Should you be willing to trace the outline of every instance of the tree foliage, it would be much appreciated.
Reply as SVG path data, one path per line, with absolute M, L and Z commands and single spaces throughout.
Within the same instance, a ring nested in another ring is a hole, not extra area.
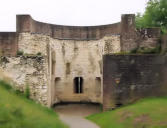
M 139 13 L 137 14 L 136 19 L 136 24 L 137 28 L 156 27 L 161 27 L 162 33 L 167 33 L 167 0 L 150 0 L 147 4 L 146 10 L 144 14 L 142 15 Z

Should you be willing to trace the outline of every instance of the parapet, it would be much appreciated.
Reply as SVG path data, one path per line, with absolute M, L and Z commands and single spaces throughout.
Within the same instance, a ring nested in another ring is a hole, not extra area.
M 42 34 L 48 35 L 54 38 L 60 39 L 75 40 L 96 40 L 101 38 L 107 35 L 111 35 L 114 34 L 119 35 L 121 32 L 121 24 L 119 23 L 111 24 L 107 25 L 95 26 L 66 26 L 50 24 L 40 22 L 33 20 L 31 16 L 29 15 L 17 15 L 17 27 L 16 29 L 18 33 L 26 32 Z
M 17 33 L 15 32 L 0 32 L 0 57 L 1 55 L 8 56 L 15 56 L 17 53 L 18 46 L 17 39 Z
M 12 56 L 16 55 L 18 47 L 18 41 L 17 41 L 19 33 L 23 33 L 40 34 L 47 35 L 55 39 L 64 40 L 97 40 L 103 38 L 104 36 L 119 35 L 120 35 L 121 51 L 129 51 L 139 46 L 139 43 L 143 41 L 143 37 L 147 36 L 147 38 L 159 38 L 160 36 L 160 29 L 158 28 L 152 28 L 142 29 L 137 31 L 135 25 L 135 15 L 133 14 L 123 14 L 121 18 L 121 22 L 120 22 L 113 24 L 104 25 L 96 26 L 66 26 L 53 24 L 43 23 L 35 20 L 29 15 L 17 15 L 16 20 L 17 18 L 16 24 L 17 22 L 16 28 L 16 32 L 1 32 L 0 35 L 0 54 L 5 55 L 12 55 Z

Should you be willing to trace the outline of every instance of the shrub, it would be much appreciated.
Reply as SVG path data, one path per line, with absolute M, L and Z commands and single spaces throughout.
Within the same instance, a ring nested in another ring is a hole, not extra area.
M 26 98 L 28 98 L 29 100 L 30 96 L 30 90 L 28 85 L 26 85 L 26 88 L 24 93 Z
M 0 80 L 0 85 L 4 87 L 4 88 L 8 90 L 12 90 L 12 89 L 11 85 L 2 80 Z
M 154 48 L 146 48 L 144 47 L 136 48 L 130 51 L 130 53 L 132 53 L 135 54 L 133 53 L 138 54 L 136 53 L 145 54 L 156 54 L 161 53 L 161 47 L 162 46 L 158 45 Z
M 24 93 L 21 91 L 17 89 L 15 89 L 8 83 L 2 80 L 0 80 L 0 86 L 1 86 L 7 90 L 8 90 L 18 95 L 23 96 L 24 96 L 29 99 L 30 97 L 30 90 L 28 85 L 27 84 L 24 92 Z
M 42 54 L 43 53 L 39 52 L 38 51 L 37 56 L 41 56 Z
M 22 51 L 17 51 L 17 55 L 20 56 L 21 56 L 25 53 Z
M 17 89 L 16 88 L 15 93 L 18 95 L 23 95 L 23 92 Z
M 129 52 L 132 53 L 137 53 L 138 49 L 139 48 L 134 48 L 136 49 L 133 49 Z

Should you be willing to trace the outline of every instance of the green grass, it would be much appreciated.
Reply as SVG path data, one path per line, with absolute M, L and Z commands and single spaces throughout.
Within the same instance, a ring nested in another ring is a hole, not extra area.
M 42 106 L 38 104 L 33 101 L 28 99 L 23 95 L 19 93 L 19 96 L 17 93 L 19 92 L 14 91 L 9 85 L 1 81 L 0 84 L 0 128 L 68 128 L 58 119 L 58 115 L 52 110 L 48 108 Z
M 134 104 L 122 107 L 115 110 L 97 114 L 89 116 L 86 118 L 94 122 L 102 128 L 167 128 L 167 97 L 161 97 L 159 98 L 149 98 L 141 100 Z

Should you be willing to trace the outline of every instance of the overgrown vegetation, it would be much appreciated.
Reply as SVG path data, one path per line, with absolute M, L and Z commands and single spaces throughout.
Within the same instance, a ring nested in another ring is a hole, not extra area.
M 29 99 L 30 97 L 30 89 L 27 83 L 26 88 L 24 93 L 25 95 L 25 97 Z
M 161 47 L 159 44 L 157 47 L 153 48 L 147 48 L 143 47 L 137 48 L 134 49 L 129 52 L 131 54 L 137 54 L 135 53 L 142 54 L 160 54 L 161 52 Z
M 18 49 L 17 54 L 17 56 L 42 56 L 42 54 L 43 53 L 39 52 L 36 54 L 32 54 L 24 53 L 23 51 L 19 51 Z
M 41 56 L 42 54 L 43 53 L 39 52 L 38 51 L 37 56 Z
M 21 91 L 12 87 L 10 84 L 2 80 L 0 80 L 0 86 L 1 86 L 10 92 L 20 96 L 23 97 L 27 98 L 28 100 L 30 97 L 30 90 L 28 85 L 26 85 L 26 87 L 24 91 Z
M 138 54 L 165 54 L 166 52 L 165 51 L 161 51 L 161 45 L 156 46 L 158 47 L 152 48 L 141 47 L 130 50 L 132 51 L 127 52 L 123 52 L 115 53 L 117 55 L 125 55 Z
M 58 118 L 57 114 L 50 109 L 42 106 L 38 104 L 33 101 L 28 99 L 21 95 L 17 95 L 10 85 L 3 81 L 0 81 L 0 128 L 67 128 Z
M 139 28 L 157 27 L 160 27 L 162 32 L 162 34 L 167 34 L 167 0 L 149 0 L 147 4 L 146 10 L 144 14 L 143 15 L 139 13 L 137 14 L 136 19 L 136 27 Z
M 17 56 L 21 56 L 25 53 L 23 51 L 17 51 Z
M 10 91 L 8 90 L 13 90 L 12 86 L 6 82 L 2 80 L 0 80 L 0 86 L 1 86 L 7 90 Z
M 167 105 L 167 97 L 161 97 L 159 98 L 147 98 L 137 102 L 137 103 L 119 108 L 115 110 L 102 113 L 98 114 L 92 115 L 86 118 L 96 123 L 97 124 L 102 128 L 167 128 Z

